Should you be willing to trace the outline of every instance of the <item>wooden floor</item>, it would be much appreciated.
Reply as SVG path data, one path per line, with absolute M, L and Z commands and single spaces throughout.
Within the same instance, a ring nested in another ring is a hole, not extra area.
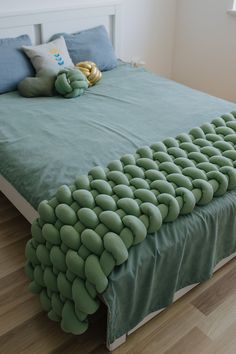
M 41 310 L 37 296 L 31 294 L 27 288 L 27 280 L 24 274 L 24 247 L 30 236 L 30 225 L 8 201 L 0 192 L 0 354 L 7 354 L 21 353 L 38 354 L 55 353 L 102 354 L 108 352 L 105 347 L 105 334 L 106 320 L 105 311 L 103 307 L 92 321 L 89 330 L 83 335 L 77 337 L 63 333 L 57 324 L 49 320 Z M 182 299 L 130 336 L 125 344 L 113 353 L 117 354 L 159 354 L 163 353 L 174 354 L 236 354 L 236 258 L 215 274 L 213 278 L 193 290 Z

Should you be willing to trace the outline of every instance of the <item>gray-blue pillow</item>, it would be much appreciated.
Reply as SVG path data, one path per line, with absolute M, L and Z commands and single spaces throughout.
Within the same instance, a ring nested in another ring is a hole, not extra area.
M 74 64 L 76 64 L 82 61 L 91 61 L 95 62 L 100 70 L 103 71 L 111 70 L 117 66 L 117 59 L 114 52 L 112 45 L 105 27 L 103 26 L 100 26 L 85 30 L 80 32 L 73 34 L 60 33 L 53 36 L 50 40 L 63 36 L 65 40 L 70 56 Z
M 28 35 L 22 35 L 15 38 L 6 38 L 0 39 L 0 94 L 7 92 L 12 91 L 17 89 L 17 84 L 22 80 L 28 76 L 34 76 L 34 70 L 29 60 L 20 48 L 24 45 L 32 45 L 31 41 Z

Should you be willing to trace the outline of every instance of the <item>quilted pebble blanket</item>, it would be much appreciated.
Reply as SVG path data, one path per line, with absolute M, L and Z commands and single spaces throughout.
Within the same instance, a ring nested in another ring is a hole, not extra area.
M 136 153 L 124 155 L 120 159 L 110 162 L 106 168 L 95 167 L 86 175 L 79 176 L 71 186 L 64 185 L 59 188 L 54 198 L 48 201 L 42 201 L 38 207 L 39 217 L 32 225 L 32 239 L 26 244 L 26 273 L 30 280 L 30 291 L 39 294 L 42 307 L 48 314 L 49 318 L 60 323 L 64 331 L 75 334 L 82 334 L 88 327 L 88 316 L 96 312 L 99 306 L 98 295 L 104 292 L 108 285 L 109 275 L 115 267 L 124 263 L 129 258 L 129 249 L 143 241 L 148 235 L 160 229 L 163 223 L 172 222 L 179 216 L 191 213 L 196 205 L 206 205 L 215 197 L 223 196 L 228 190 L 236 189 L 236 111 L 221 116 L 208 123 L 193 129 L 187 134 L 183 133 L 174 138 L 169 138 L 151 145 L 139 148 Z

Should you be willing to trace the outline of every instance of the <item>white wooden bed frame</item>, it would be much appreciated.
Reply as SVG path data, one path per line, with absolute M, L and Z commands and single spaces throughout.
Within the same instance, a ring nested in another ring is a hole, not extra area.
M 107 29 L 118 57 L 121 52 L 122 44 L 122 39 L 120 35 L 122 6 L 122 0 L 117 0 L 94 2 L 88 0 L 75 7 L 65 8 L 48 9 L 31 12 L 21 12 L 0 14 L 0 38 L 8 37 L 12 37 L 28 33 L 34 45 L 46 42 L 53 34 L 60 32 L 75 32 L 80 30 L 98 25 L 104 24 Z M 38 213 L 17 191 L 4 177 L 0 175 L 0 190 L 12 203 L 30 223 L 37 217 Z M 136 330 L 154 317 L 164 309 L 150 314 L 146 317 L 134 328 L 126 334 L 116 340 L 111 344 L 107 346 L 110 351 L 115 349 L 126 341 L 127 336 Z M 188 292 L 198 284 L 193 284 L 175 293 L 174 302 Z M 220 262 L 217 266 L 214 271 L 216 271 L 236 256 L 236 252 Z

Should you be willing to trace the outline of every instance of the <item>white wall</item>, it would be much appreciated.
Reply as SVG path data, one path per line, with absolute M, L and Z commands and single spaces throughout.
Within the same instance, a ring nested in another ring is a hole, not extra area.
M 236 102 L 236 17 L 232 16 L 227 13 L 227 9 L 232 8 L 233 0 L 177 0 L 177 13 L 176 22 L 175 45 L 173 64 L 172 78 L 177 81 L 181 82 L 190 86 L 220 97 Z
M 176 0 L 126 0 L 124 3 L 124 17 L 123 38 L 125 38 L 124 43 L 124 57 L 129 60 L 132 56 L 139 58 L 147 63 L 148 68 L 161 75 L 171 77 L 173 51 L 175 22 L 176 6 Z
M 174 33 L 175 11 L 176 0 L 124 0 L 123 7 L 123 22 L 121 30 L 123 38 L 123 48 L 122 55 L 124 59 L 129 60 L 136 58 L 147 62 L 147 67 L 159 74 L 170 77 L 171 73 Z M 86 3 L 86 0 L 37 0 L 0 0 L 0 12 L 19 11 L 36 9 L 72 6 L 76 6 L 79 2 Z M 99 2 L 99 0 L 94 0 L 94 2 Z

